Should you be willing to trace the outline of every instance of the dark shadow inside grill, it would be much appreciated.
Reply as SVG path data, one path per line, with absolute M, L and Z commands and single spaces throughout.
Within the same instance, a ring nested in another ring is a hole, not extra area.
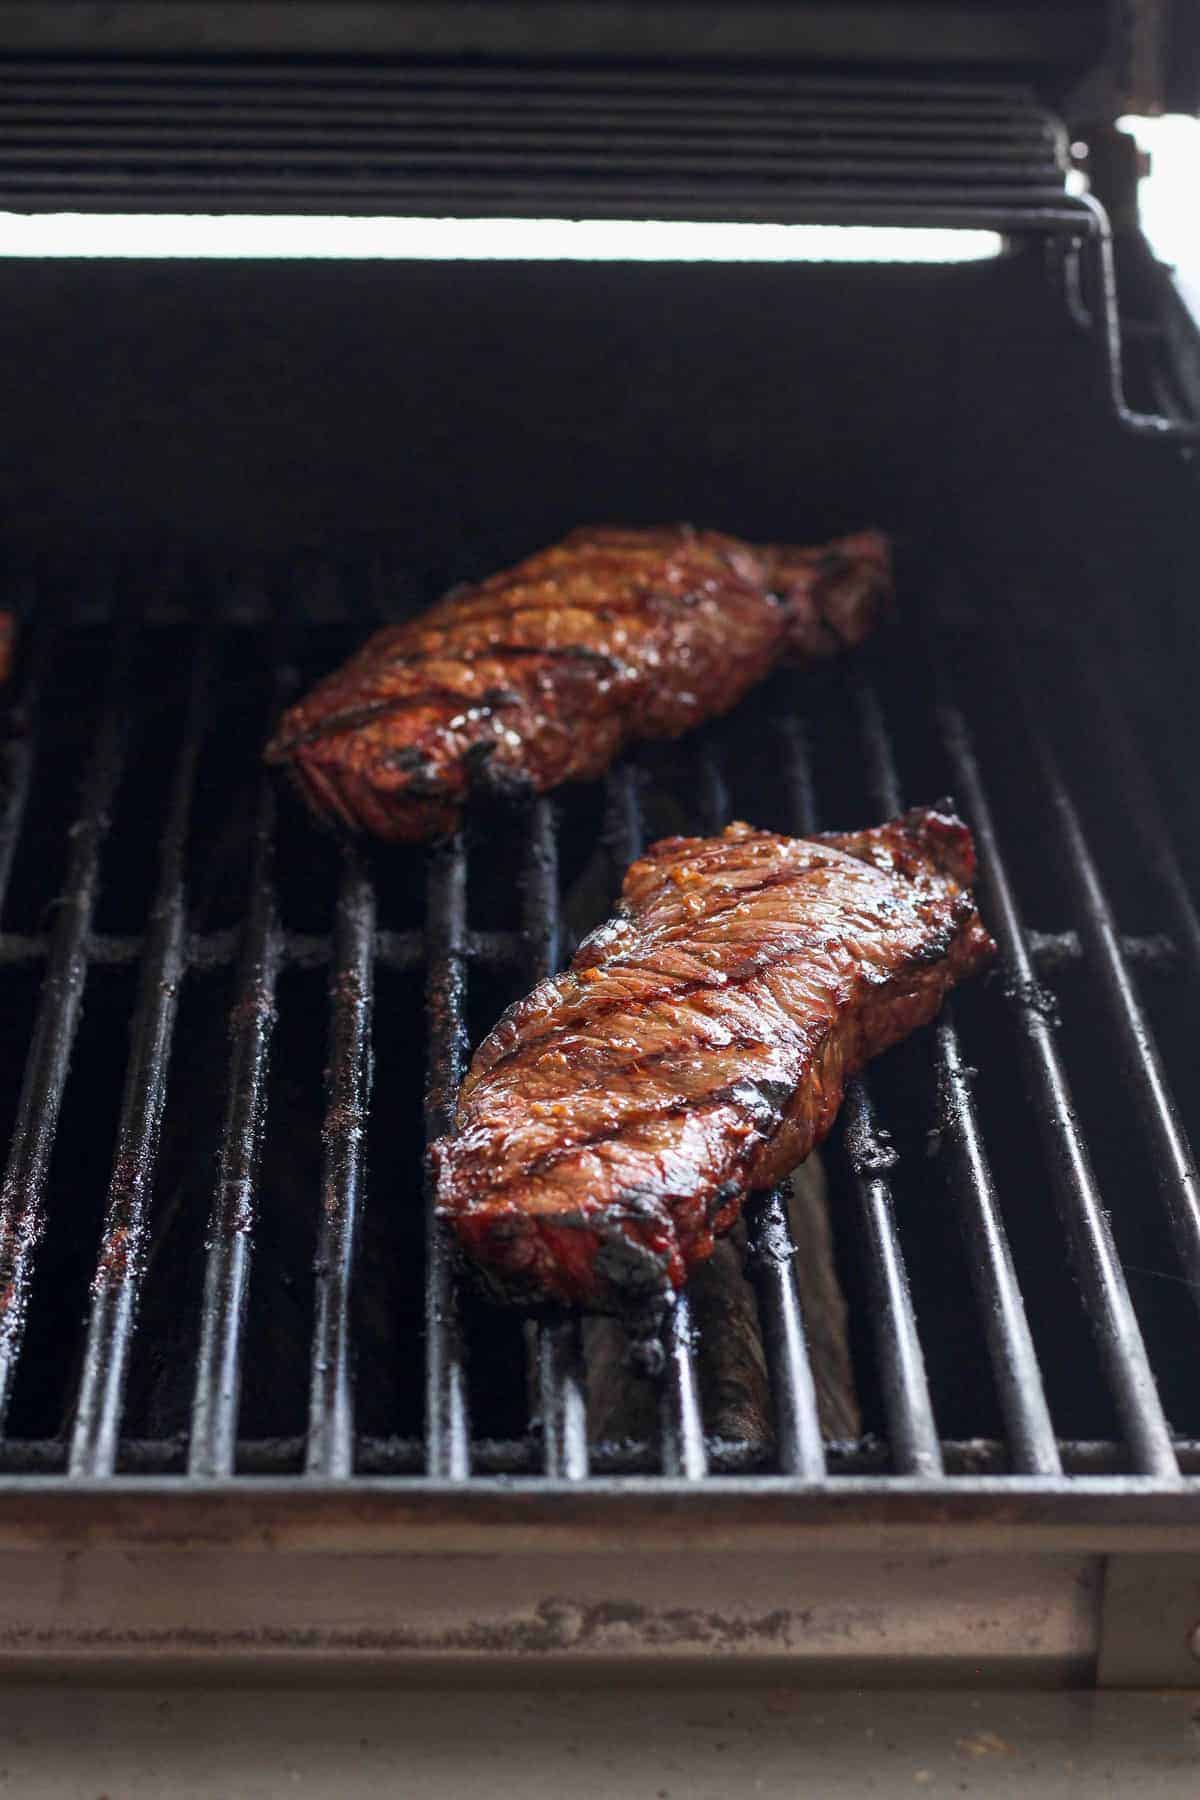
M 41 933 L 51 923 L 53 902 L 63 889 L 69 845 L 66 827 L 78 812 L 80 782 L 88 741 L 95 728 L 96 672 L 106 666 L 112 649 L 108 624 L 80 631 L 52 662 L 50 674 L 58 698 L 52 730 L 41 729 L 35 738 L 23 713 L 17 740 L 36 748 L 40 805 L 31 810 L 15 854 L 6 906 L 6 928 L 12 932 Z

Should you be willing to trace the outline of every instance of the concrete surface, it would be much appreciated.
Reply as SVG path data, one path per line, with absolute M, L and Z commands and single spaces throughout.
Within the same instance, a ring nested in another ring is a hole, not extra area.
M 584 1690 L 517 1691 L 332 1688 L 139 1688 L 8 1682 L 0 1695 L 0 1795 L 32 1800 L 359 1800 L 383 1795 L 415 1800 L 482 1800 L 570 1795 L 572 1800 L 798 1800 L 799 1795 L 841 1800 L 868 1795 L 1021 1796 L 1041 1800 L 1113 1794 L 1128 1800 L 1177 1800 L 1200 1793 L 1200 1694 L 957 1694 L 944 1692 L 815 1692 L 796 1689 Z

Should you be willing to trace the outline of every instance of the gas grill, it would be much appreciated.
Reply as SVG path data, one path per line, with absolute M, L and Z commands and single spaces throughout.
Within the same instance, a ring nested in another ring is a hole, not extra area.
M 386 56 L 181 55 L 129 9 L 128 42 L 71 58 L 45 21 L 16 43 L 0 105 L 0 205 L 15 210 L 313 212 L 934 225 L 1001 232 L 1004 256 L 960 267 L 5 263 L 0 300 L 15 367 L 4 576 L 22 647 L 7 702 L 0 809 L 0 1106 L 8 1148 L 0 1200 L 0 1644 L 9 1659 L 232 1658 L 634 1667 L 709 1659 L 823 1676 L 1192 1683 L 1200 1509 L 1200 1415 L 1192 1372 L 1200 1279 L 1194 1035 L 1200 832 L 1190 781 L 1197 339 L 1163 269 L 1070 179 L 1068 137 L 1044 96 L 1067 93 L 1078 46 L 1048 26 L 1027 59 L 1001 30 L 992 70 L 896 72 L 756 61 L 654 61 L 653 46 L 531 58 L 511 39 L 524 8 L 496 8 L 469 56 L 389 43 Z M 473 1298 L 428 1210 L 423 1147 L 446 1128 L 470 1046 L 610 908 L 624 868 L 655 835 L 743 818 L 798 834 L 867 822 L 951 794 L 977 834 L 981 904 L 1003 966 L 853 1084 L 822 1163 L 861 1434 L 823 1429 L 814 1338 L 785 1189 L 750 1203 L 742 1262 L 768 1399 L 753 1436 L 718 1430 L 714 1372 L 723 1344 L 680 1297 L 653 1385 L 627 1377 L 628 1426 L 598 1432 L 588 1404 L 601 1338 L 572 1318 L 531 1324 Z M 370 629 L 586 520 L 691 517 L 749 536 L 810 541 L 870 521 L 898 539 L 897 619 L 845 666 L 775 677 L 728 718 L 519 811 L 479 810 L 459 837 L 426 851 L 347 843 L 316 830 L 258 761 L 278 708 Z

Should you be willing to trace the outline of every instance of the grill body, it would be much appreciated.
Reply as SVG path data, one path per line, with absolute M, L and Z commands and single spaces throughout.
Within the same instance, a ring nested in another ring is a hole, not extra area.
M 23 614 L 21 667 L 10 698 L 0 839 L 3 1124 L 0 1513 L 5 1652 L 16 1659 L 164 1656 L 685 1666 L 699 1658 L 861 1679 L 936 1670 L 1044 1680 L 1189 1680 L 1200 1433 L 1192 1372 L 1200 1275 L 1191 1004 L 1200 956 L 1188 703 L 1194 663 L 1194 472 L 1172 447 L 1121 430 L 1105 346 L 1080 328 L 1030 222 L 1045 196 L 1022 190 L 1012 253 L 973 269 L 35 266 L 0 276 L 0 304 L 15 363 L 7 585 Z M 587 1431 L 588 1347 L 571 1321 L 530 1329 L 470 1298 L 427 1219 L 422 1146 L 447 1120 L 469 1045 L 606 910 L 624 865 L 651 836 L 743 818 L 782 830 L 847 827 L 949 792 L 978 832 L 983 906 L 1005 966 L 854 1087 L 826 1166 L 864 1436 L 822 1441 L 781 1198 L 751 1206 L 747 1262 L 772 1395 L 769 1429 L 752 1440 L 719 1437 L 705 1415 L 710 1344 L 678 1308 L 651 1432 L 612 1442 Z M 729 719 L 517 814 L 478 814 L 460 840 L 429 852 L 346 847 L 314 830 L 256 763 L 277 706 L 370 628 L 584 520 L 691 517 L 754 537 L 808 540 L 877 521 L 899 542 L 899 617 L 853 666 L 775 679 Z M 1157 412 L 1171 395 L 1146 332 L 1131 344 L 1130 404 Z

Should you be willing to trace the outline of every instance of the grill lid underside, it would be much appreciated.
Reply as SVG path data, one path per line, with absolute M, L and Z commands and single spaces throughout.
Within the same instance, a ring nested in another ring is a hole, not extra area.
M 925 76 L 803 75 L 769 69 L 675 68 L 407 60 L 294 62 L 260 56 L 231 62 L 210 57 L 173 61 L 14 61 L 0 87 L 0 205 L 18 210 L 376 213 L 437 216 L 695 218 L 970 223 L 986 215 L 1013 225 L 1065 210 L 1065 135 L 1026 86 L 1009 79 L 979 83 Z
M 1011 0 L 865 0 L 835 5 L 823 0 L 776 0 L 754 5 L 702 4 L 681 0 L 632 5 L 623 0 L 574 0 L 565 6 L 540 0 L 485 0 L 450 6 L 424 0 L 334 3 L 323 0 L 125 0 L 100 8 L 80 0 L 0 0 L 0 54 L 112 57 L 165 57 L 195 62 L 215 57 L 420 58 L 466 62 L 559 59 L 626 69 L 640 61 L 671 67 L 702 65 L 951 77 L 986 101 L 986 83 L 999 77 L 1024 80 L 1075 118 L 1109 123 L 1124 112 L 1192 111 L 1200 105 L 1200 27 L 1187 0 L 1076 0 L 1052 7 L 1013 4 Z

